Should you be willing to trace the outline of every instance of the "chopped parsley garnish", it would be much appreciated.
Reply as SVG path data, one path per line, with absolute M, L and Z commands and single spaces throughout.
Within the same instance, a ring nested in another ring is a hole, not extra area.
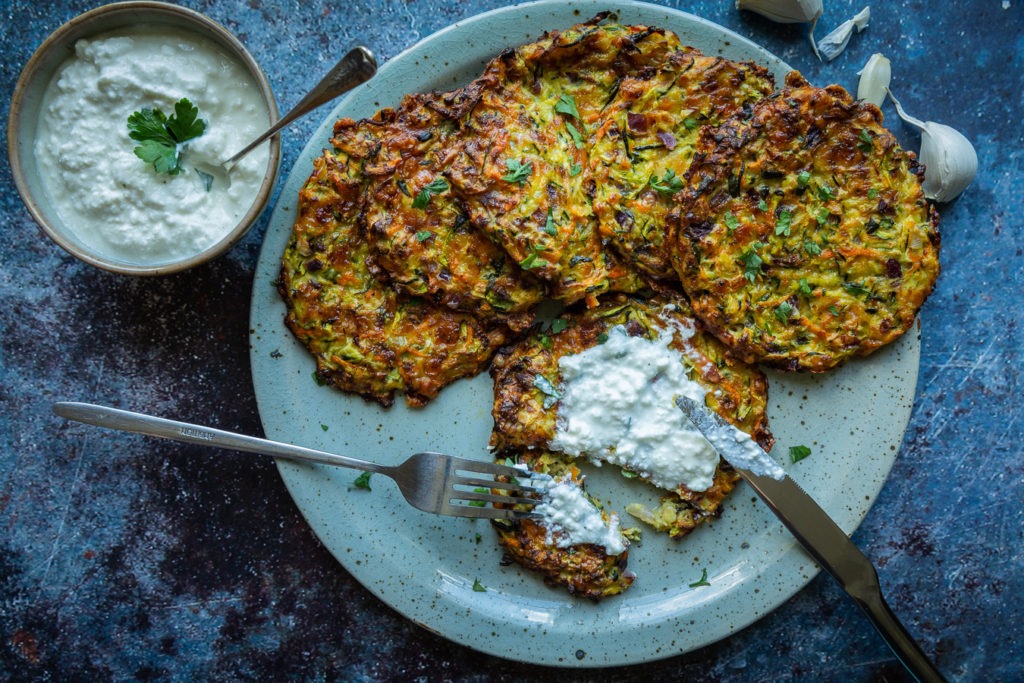
M 552 349 L 552 344 L 551 340 L 549 336 L 545 334 L 540 334 L 537 338 L 538 343 L 544 348 L 548 350 Z
M 761 199 L 758 204 L 758 208 L 762 211 L 767 211 L 768 207 L 767 202 L 763 199 Z
M 561 318 L 555 318 L 551 324 L 551 330 L 552 334 L 557 334 L 563 331 L 568 327 L 568 323 L 565 319 Z
M 353 482 L 353 487 L 359 489 L 363 489 L 368 491 L 372 491 L 370 484 L 371 472 L 362 472 Z
M 444 178 L 436 178 L 421 189 L 413 201 L 412 207 L 418 209 L 425 208 L 433 196 L 449 190 L 450 186 Z
M 520 267 L 526 270 L 547 265 L 549 263 L 543 259 L 539 258 L 540 253 L 546 249 L 542 246 L 538 245 L 533 245 L 530 249 L 530 253 L 519 263 Z
M 812 296 L 813 290 L 804 277 L 799 280 L 799 289 L 801 293 L 807 296 Z
M 874 199 L 878 197 L 879 192 L 877 188 L 870 188 L 868 191 L 867 195 L 869 199 Z
M 473 500 L 468 502 L 468 505 L 474 507 L 485 507 L 487 502 L 479 500 Z M 491 493 L 490 489 L 482 487 L 475 487 L 472 491 L 476 493 L 487 494 Z
M 523 185 L 532 173 L 532 164 L 530 161 L 522 162 L 516 159 L 507 159 L 505 163 L 509 173 L 503 176 L 502 179 L 508 182 Z
M 695 129 L 700 125 L 696 118 L 692 117 L 686 117 L 683 121 L 684 125 L 689 130 L 693 130 Z
M 821 251 L 821 247 L 815 242 L 810 240 L 804 242 L 804 248 L 807 253 L 813 256 L 820 255 Z
M 571 95 L 562 94 L 555 106 L 555 111 L 559 113 L 567 115 L 581 121 L 581 118 L 577 106 L 574 99 Z
M 807 186 L 810 180 L 811 174 L 806 170 L 800 172 L 797 177 L 797 182 L 799 187 L 803 188 Z
M 152 164 L 155 172 L 175 175 L 181 172 L 179 153 L 181 145 L 202 135 L 205 131 L 207 125 L 206 121 L 198 118 L 198 109 L 186 98 L 181 98 L 174 106 L 174 113 L 169 117 L 159 109 L 144 108 L 131 114 L 127 120 L 130 138 L 141 144 L 134 148 L 135 155 L 147 163 Z
M 853 282 L 843 282 L 841 286 L 849 293 L 856 296 L 865 296 L 870 294 L 869 290 L 861 284 Z
M 833 305 L 830 305 L 828 309 L 830 313 L 834 316 L 839 316 L 839 311 L 837 307 Z
M 780 322 L 784 324 L 788 322 L 793 312 L 793 307 L 788 302 L 784 301 L 775 308 L 774 312 L 775 316 Z
M 573 140 L 574 145 L 577 149 L 581 149 L 583 146 L 583 139 L 579 130 L 570 122 L 566 120 L 565 125 Z
M 598 335 L 597 339 L 599 344 L 602 344 L 608 341 L 609 337 L 609 336 L 607 332 L 602 332 Z
M 620 473 L 623 478 L 630 479 L 635 479 L 639 476 L 637 473 L 624 469 L 620 469 Z
M 727 212 L 724 217 L 724 222 L 727 228 L 730 233 L 734 231 L 740 225 L 739 221 L 735 215 L 731 212 Z
M 562 398 L 562 394 L 547 378 L 540 374 L 536 374 L 534 380 L 534 386 L 545 396 L 542 405 L 545 410 L 549 409 Z
M 487 590 L 485 586 L 477 579 L 475 579 L 472 587 L 473 591 L 478 592 L 486 592 Z
M 570 177 L 575 177 L 580 174 L 582 170 L 582 166 L 578 163 L 574 162 L 571 166 L 569 172 Z
M 833 198 L 834 194 L 833 190 L 826 185 L 821 185 L 818 189 L 818 197 L 823 201 L 827 201 Z
M 428 230 L 421 230 L 416 233 L 416 237 L 417 241 L 422 243 L 430 238 L 434 234 Z
M 795 463 L 808 457 L 811 453 L 811 449 L 803 445 L 789 447 L 790 458 L 792 463 Z
M 546 224 L 544 229 L 547 234 L 555 237 L 558 233 L 553 217 L 550 207 L 547 214 Z
M 787 210 L 781 210 L 778 217 L 775 228 L 775 235 L 790 236 L 792 213 Z
M 681 178 L 677 176 L 671 168 L 665 171 L 664 177 L 659 180 L 658 175 L 652 175 L 650 182 L 651 187 L 658 192 L 668 194 L 675 194 L 683 189 L 683 182 Z
M 320 426 L 322 430 L 322 431 L 327 432 L 329 428 L 328 425 L 324 424 L 321 424 Z
M 858 137 L 860 141 L 857 146 L 859 150 L 865 153 L 870 153 L 873 149 L 871 136 L 866 129 L 861 129 Z
M 819 209 L 816 215 L 816 220 L 819 225 L 823 225 L 828 221 L 830 214 L 829 210 L 824 207 Z
M 707 580 L 707 569 L 703 567 L 701 577 L 698 581 L 688 584 L 692 588 L 704 586 L 710 586 L 710 584 Z
M 762 246 L 760 242 L 755 242 L 750 249 L 743 253 L 740 257 L 740 262 L 745 268 L 744 276 L 752 283 L 760 272 L 761 265 L 763 264 L 763 259 L 757 254 L 756 250 Z

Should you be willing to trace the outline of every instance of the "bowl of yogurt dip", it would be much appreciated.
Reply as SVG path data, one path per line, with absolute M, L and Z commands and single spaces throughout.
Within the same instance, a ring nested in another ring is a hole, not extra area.
M 268 81 L 254 58 L 230 31 L 197 12 L 162 2 L 125 2 L 102 6 L 70 20 L 46 39 L 25 65 L 12 97 L 8 125 L 8 151 L 15 183 L 26 207 L 47 236 L 77 258 L 108 271 L 137 275 L 159 275 L 185 270 L 216 257 L 236 243 L 257 220 L 271 197 L 281 153 L 277 136 L 259 146 L 231 168 L 229 183 L 214 179 L 208 169 L 239 151 L 276 121 L 278 112 Z

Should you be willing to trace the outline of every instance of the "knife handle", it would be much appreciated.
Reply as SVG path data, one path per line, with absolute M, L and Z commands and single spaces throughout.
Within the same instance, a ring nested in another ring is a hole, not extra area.
M 855 591 L 848 588 L 848 591 L 868 617 L 887 643 L 892 651 L 912 675 L 921 683 L 945 683 L 946 679 L 941 674 L 892 611 L 886 602 L 880 589 L 876 573 L 872 570 L 874 582 L 865 586 L 863 591 Z

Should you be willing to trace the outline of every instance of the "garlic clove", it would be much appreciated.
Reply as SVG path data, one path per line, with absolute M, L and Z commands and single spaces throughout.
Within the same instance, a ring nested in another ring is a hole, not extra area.
M 736 9 L 752 11 L 779 23 L 807 23 L 815 21 L 823 12 L 823 0 L 736 0 Z
M 887 89 L 889 95 L 896 107 L 898 115 L 905 121 L 921 131 L 921 148 L 918 157 L 925 170 L 925 179 L 921 186 L 926 197 L 940 203 L 950 201 L 963 192 L 971 183 L 976 176 L 978 165 L 977 153 L 970 141 L 958 131 L 949 126 L 933 122 L 924 122 L 906 114 L 897 98 Z
M 886 93 L 891 81 L 891 61 L 878 52 L 871 56 L 863 69 L 859 73 L 860 78 L 858 83 L 857 98 L 876 105 L 880 107 L 884 101 Z
M 867 26 L 870 19 L 870 8 L 866 7 L 851 19 L 845 21 L 824 37 L 816 46 L 826 61 L 830 61 L 836 57 L 844 51 L 853 33 L 863 31 Z

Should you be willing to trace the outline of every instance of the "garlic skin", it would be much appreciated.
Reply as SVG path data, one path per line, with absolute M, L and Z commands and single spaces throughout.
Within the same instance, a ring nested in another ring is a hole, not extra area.
M 736 9 L 752 11 L 778 23 L 808 23 L 816 21 L 821 15 L 823 11 L 823 0 L 736 0 Z
M 857 92 L 857 98 L 880 107 L 884 101 L 886 93 L 891 81 L 891 61 L 879 53 L 875 53 L 870 58 L 862 70 L 858 73 L 860 77 Z
M 866 7 L 851 19 L 844 22 L 831 31 L 816 46 L 821 55 L 826 61 L 830 61 L 843 52 L 855 30 L 859 33 L 866 28 L 870 19 L 870 8 Z
M 978 161 L 976 152 L 972 144 L 958 131 L 949 126 L 933 122 L 923 122 L 907 114 L 891 91 L 887 88 L 888 95 L 895 105 L 899 116 L 909 124 L 921 131 L 921 147 L 918 158 L 925 168 L 925 179 L 922 186 L 925 197 L 941 203 L 950 201 L 958 196 L 971 184 L 977 173 Z

